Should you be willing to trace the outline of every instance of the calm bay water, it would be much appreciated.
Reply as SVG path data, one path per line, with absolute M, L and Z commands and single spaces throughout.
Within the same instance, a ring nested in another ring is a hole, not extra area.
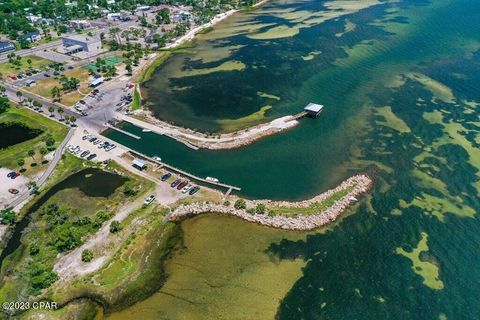
M 283 319 L 478 319 L 480 312 L 479 236 L 480 108 L 480 3 L 468 0 L 408 1 L 394 2 L 358 1 L 348 7 L 344 1 L 274 1 L 256 11 L 239 13 L 198 39 L 191 53 L 178 54 L 161 67 L 144 90 L 158 116 L 188 126 L 210 131 L 222 130 L 297 112 L 309 101 L 325 104 L 326 110 L 318 120 L 303 119 L 297 128 L 241 149 L 217 152 L 192 150 L 167 138 L 126 125 L 125 129 L 143 137 L 139 141 L 111 131 L 109 137 L 150 155 L 158 154 L 167 162 L 197 174 L 215 176 L 226 182 L 242 187 L 242 194 L 249 197 L 303 199 L 332 187 L 355 172 L 368 171 L 376 176 L 375 190 L 330 230 L 306 234 L 267 230 L 232 218 L 205 216 L 184 223 L 185 247 L 166 264 L 171 277 L 159 293 L 112 317 L 135 315 L 143 318 L 242 319 L 276 318 Z M 265 105 L 271 105 L 264 118 L 256 112 Z M 264 297 L 264 316 L 256 307 Z M 185 271 L 187 261 L 192 261 L 195 267 Z

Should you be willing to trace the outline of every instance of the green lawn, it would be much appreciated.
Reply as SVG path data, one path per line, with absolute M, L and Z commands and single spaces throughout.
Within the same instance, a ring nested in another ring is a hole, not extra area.
M 57 122 L 23 107 L 12 106 L 8 111 L 0 115 L 0 122 L 14 122 L 21 123 L 31 128 L 40 129 L 44 132 L 43 133 L 32 139 L 9 147 L 4 149 L 0 150 L 0 165 L 5 167 L 18 169 L 17 160 L 20 158 L 24 158 L 26 163 L 25 168 L 27 168 L 26 174 L 29 174 L 29 164 L 34 160 L 27 156 L 28 150 L 35 149 L 37 154 L 35 157 L 40 159 L 39 151 L 40 147 L 45 147 L 45 143 L 41 140 L 50 134 L 54 138 L 56 142 L 55 146 L 58 146 L 64 138 L 68 132 L 69 128 L 64 125 Z
M 131 110 L 136 110 L 141 108 L 141 99 L 139 91 L 137 87 L 136 87 L 134 91 L 133 100 L 131 107 Z
M 22 57 L 20 66 L 14 66 L 8 62 L 0 63 L 0 71 L 3 75 L 16 74 L 29 70 L 30 66 L 27 62 L 28 59 L 31 59 L 32 63 L 31 62 L 31 68 L 35 69 L 39 69 L 49 64 L 53 63 L 53 61 L 49 60 L 36 56 L 31 55 L 29 56 Z

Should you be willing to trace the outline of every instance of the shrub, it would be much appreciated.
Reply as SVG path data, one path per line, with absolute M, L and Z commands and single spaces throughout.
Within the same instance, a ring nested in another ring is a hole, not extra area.
M 114 221 L 111 222 L 110 227 L 110 232 L 112 233 L 116 233 L 122 230 L 122 227 L 119 221 L 114 220 Z
M 36 243 L 32 243 L 29 248 L 29 252 L 31 256 L 38 254 L 40 250 L 37 244 Z
M 265 205 L 260 203 L 259 205 L 258 203 L 255 209 L 255 212 L 258 214 L 264 214 L 266 209 Z
M 246 207 L 246 203 L 244 199 L 239 199 L 235 202 L 234 207 L 237 209 L 245 209 Z
M 84 249 L 86 250 L 83 250 L 81 256 L 81 260 L 84 262 L 90 262 L 93 258 L 93 254 L 92 250 L 88 249 Z
M 8 224 L 11 225 L 15 223 L 15 220 L 16 216 L 14 211 L 10 209 L 9 209 L 2 211 L 0 215 L 0 223 L 6 225 Z
M 230 206 L 230 201 L 226 200 L 227 201 L 224 201 L 223 205 L 226 206 Z
M 254 208 L 250 208 L 246 210 L 246 212 L 252 215 L 256 214 L 255 213 L 255 209 Z

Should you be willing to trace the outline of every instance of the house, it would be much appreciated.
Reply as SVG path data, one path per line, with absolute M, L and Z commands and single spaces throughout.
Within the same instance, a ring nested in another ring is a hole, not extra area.
M 193 20 L 193 16 L 190 12 L 181 10 L 183 11 L 181 11 L 173 13 L 172 18 L 173 21 L 177 23 L 182 22 L 192 21 Z
M 132 166 L 137 169 L 139 170 L 143 170 L 147 167 L 145 162 L 139 159 L 134 159 L 132 163 Z
M 71 28 L 78 29 L 83 29 L 90 28 L 91 26 L 90 22 L 89 22 L 86 20 L 71 20 L 69 23 Z
M 119 13 L 108 13 L 107 15 L 107 19 L 113 21 L 118 20 L 122 15 Z
M 25 34 L 21 36 L 19 40 L 21 41 L 34 42 L 39 41 L 41 40 L 41 36 L 39 32 L 37 31 L 33 31 L 35 32 L 30 32 Z
M 0 40 L 0 53 L 2 53 L 14 50 L 16 49 L 15 45 L 10 41 L 6 40 Z
M 92 37 L 83 35 L 72 35 L 70 36 L 66 36 L 62 37 L 62 43 L 65 48 L 66 54 L 71 54 L 76 53 L 82 51 L 93 53 L 100 52 L 102 48 L 102 44 L 100 38 L 95 36 Z
M 321 113 L 324 107 L 325 106 L 313 103 L 309 103 L 304 109 L 304 112 L 305 110 L 307 116 L 315 118 Z
M 39 16 L 36 15 L 30 14 L 26 16 L 26 19 L 30 21 L 31 23 L 35 23 L 42 19 L 42 18 L 43 17 Z
M 98 86 L 104 82 L 104 78 L 103 77 L 99 77 L 95 79 L 90 83 L 90 87 L 93 87 L 94 88 Z

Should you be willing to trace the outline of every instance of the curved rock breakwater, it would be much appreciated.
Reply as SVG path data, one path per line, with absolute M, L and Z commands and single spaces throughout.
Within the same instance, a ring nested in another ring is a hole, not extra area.
M 367 174 L 360 174 L 351 177 L 343 182 L 335 188 L 327 191 L 313 198 L 298 202 L 263 200 L 246 200 L 246 209 L 238 209 L 231 205 L 214 204 L 204 202 L 179 206 L 169 213 L 166 218 L 171 221 L 177 221 L 187 217 L 204 213 L 218 213 L 232 215 L 236 216 L 248 221 L 276 228 L 291 230 L 310 230 L 318 228 L 334 221 L 351 205 L 358 201 L 357 197 L 369 191 L 374 181 Z M 287 216 L 267 214 L 251 213 L 253 209 L 259 204 L 264 204 L 267 210 L 274 207 L 291 208 L 298 208 L 298 215 L 294 216 Z M 351 189 L 348 193 L 337 200 L 331 205 L 318 212 L 306 215 L 302 214 L 302 210 L 315 205 L 321 206 L 323 202 L 339 193 L 339 192 Z

